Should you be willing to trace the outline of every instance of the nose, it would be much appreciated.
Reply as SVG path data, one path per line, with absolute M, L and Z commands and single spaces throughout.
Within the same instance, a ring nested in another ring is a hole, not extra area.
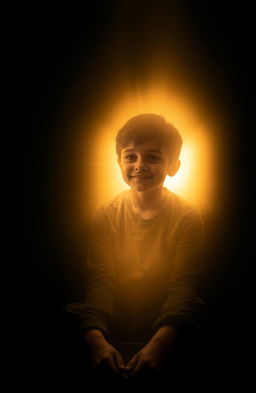
M 137 172 L 141 172 L 146 170 L 146 166 L 143 159 L 142 158 L 138 158 L 136 162 L 134 164 L 134 170 Z

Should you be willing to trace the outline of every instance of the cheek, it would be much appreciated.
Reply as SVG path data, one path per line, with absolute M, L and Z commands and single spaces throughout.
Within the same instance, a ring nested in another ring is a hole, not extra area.
M 129 177 L 129 173 L 130 175 L 131 169 L 128 167 L 130 166 L 124 166 L 122 169 L 122 173 L 125 177 Z
M 159 177 L 159 176 L 161 177 L 163 176 L 165 172 L 163 168 L 161 167 L 155 167 L 152 169 L 152 173 Z
M 158 168 L 158 169 L 154 171 L 154 175 L 157 179 L 162 180 L 164 180 L 165 179 L 167 175 L 166 171 L 162 168 Z

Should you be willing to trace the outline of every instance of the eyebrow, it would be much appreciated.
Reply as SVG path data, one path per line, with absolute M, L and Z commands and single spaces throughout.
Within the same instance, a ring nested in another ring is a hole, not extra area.
M 155 152 L 161 154 L 163 153 L 159 150 L 157 149 L 149 149 L 145 151 L 148 152 Z M 128 152 L 132 152 L 136 149 L 126 149 L 124 152 L 124 153 Z

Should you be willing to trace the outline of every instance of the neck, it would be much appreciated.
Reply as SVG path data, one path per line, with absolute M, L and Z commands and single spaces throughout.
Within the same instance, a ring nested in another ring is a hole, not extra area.
M 161 185 L 161 187 L 151 190 L 143 192 L 139 192 L 135 190 L 131 189 L 131 201 L 134 208 L 139 210 L 142 211 L 155 210 L 160 209 L 165 198 L 165 191 L 163 187 Z

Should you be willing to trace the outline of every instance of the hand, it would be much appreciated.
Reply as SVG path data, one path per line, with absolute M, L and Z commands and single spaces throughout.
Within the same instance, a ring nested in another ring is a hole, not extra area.
M 91 366 L 93 370 L 97 367 L 102 366 L 109 371 L 114 372 L 118 374 L 122 374 L 122 371 L 125 366 L 125 364 L 119 352 L 111 345 L 106 341 L 101 331 L 94 329 L 87 331 L 84 336 L 85 343 L 88 347 L 90 351 L 91 357 Z
M 163 352 L 161 348 L 150 341 L 146 346 L 141 349 L 138 353 L 134 355 L 127 365 L 123 370 L 127 372 L 129 376 L 133 376 L 138 375 L 142 373 L 144 374 L 150 372 L 156 372 L 156 373 L 160 372 L 162 362 L 163 358 Z
M 160 373 L 166 351 L 170 349 L 176 337 L 176 331 L 170 326 L 164 326 L 159 329 L 151 339 L 148 344 L 144 347 L 136 354 L 133 357 L 129 362 L 127 366 L 122 368 L 124 371 L 128 372 L 130 376 L 134 376 L 143 373 L 153 372 Z

